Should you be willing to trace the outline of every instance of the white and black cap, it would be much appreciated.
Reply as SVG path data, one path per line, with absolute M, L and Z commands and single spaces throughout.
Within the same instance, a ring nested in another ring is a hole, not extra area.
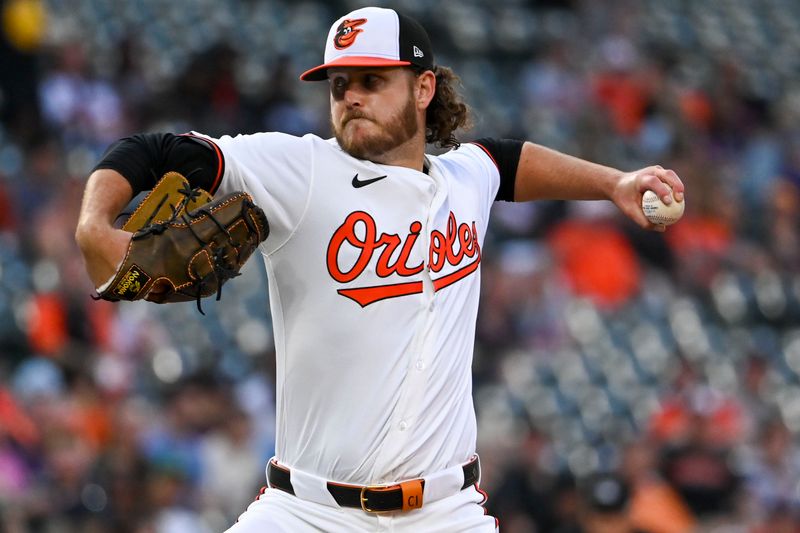
M 323 64 L 308 70 L 299 77 L 303 81 L 319 81 L 327 79 L 327 69 L 333 67 L 366 67 L 414 66 L 426 70 L 432 70 L 434 66 L 432 47 L 427 33 L 423 27 L 413 19 L 390 9 L 371 7 L 366 7 L 351 12 L 337 20 L 330 28 L 326 45 Z

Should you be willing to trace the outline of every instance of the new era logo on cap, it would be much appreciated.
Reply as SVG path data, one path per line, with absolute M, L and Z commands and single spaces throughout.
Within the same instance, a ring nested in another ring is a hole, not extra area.
M 429 37 L 423 27 L 414 20 L 391 9 L 368 7 L 353 11 L 342 17 L 331 26 L 325 48 L 324 63 L 303 73 L 300 78 L 309 81 L 319 81 L 327 78 L 327 69 L 336 66 L 414 66 L 428 70 L 433 70 L 433 55 Z

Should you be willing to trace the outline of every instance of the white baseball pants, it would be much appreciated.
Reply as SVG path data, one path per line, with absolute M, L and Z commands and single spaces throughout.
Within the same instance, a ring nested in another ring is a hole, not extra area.
M 405 532 L 446 533 L 498 533 L 499 528 L 494 517 L 487 515 L 484 507 L 485 495 L 473 485 L 451 496 L 426 504 L 422 508 L 406 512 L 397 512 L 381 514 L 369 514 L 359 509 L 334 507 L 302 499 L 277 489 L 269 488 L 240 516 L 238 521 L 225 533 L 303 533 L 307 532 L 344 533 L 401 533 Z

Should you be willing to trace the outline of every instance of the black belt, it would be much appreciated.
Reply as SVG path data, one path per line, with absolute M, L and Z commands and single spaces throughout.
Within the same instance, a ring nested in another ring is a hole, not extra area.
M 345 507 L 359 508 L 367 512 L 380 512 L 405 511 L 422 507 L 422 495 L 425 482 L 422 478 L 385 486 L 373 486 L 351 485 L 327 481 L 327 489 L 340 506 Z M 290 470 L 281 466 L 273 459 L 268 465 L 267 476 L 270 487 L 279 489 L 290 494 L 295 494 L 290 477 Z M 479 481 L 480 469 L 478 456 L 463 466 L 464 480 L 461 491 Z

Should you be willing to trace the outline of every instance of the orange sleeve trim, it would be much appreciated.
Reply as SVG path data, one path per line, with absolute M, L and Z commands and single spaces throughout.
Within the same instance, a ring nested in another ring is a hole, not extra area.
M 474 486 L 477 492 L 478 492 L 484 497 L 483 501 L 478 504 L 483 506 L 489 499 L 488 493 L 479 487 L 478 483 L 475 483 Z
M 499 173 L 500 169 L 498 164 L 492 155 L 488 150 L 488 149 L 481 144 L 473 141 L 469 143 L 479 147 L 492 161 L 497 168 Z
M 213 196 L 218 188 L 224 171 L 224 160 L 220 149 L 214 142 L 204 137 L 198 136 L 191 134 L 182 134 L 180 135 L 190 137 L 204 141 L 210 145 L 215 152 L 218 162 L 216 175 L 209 192 Z

